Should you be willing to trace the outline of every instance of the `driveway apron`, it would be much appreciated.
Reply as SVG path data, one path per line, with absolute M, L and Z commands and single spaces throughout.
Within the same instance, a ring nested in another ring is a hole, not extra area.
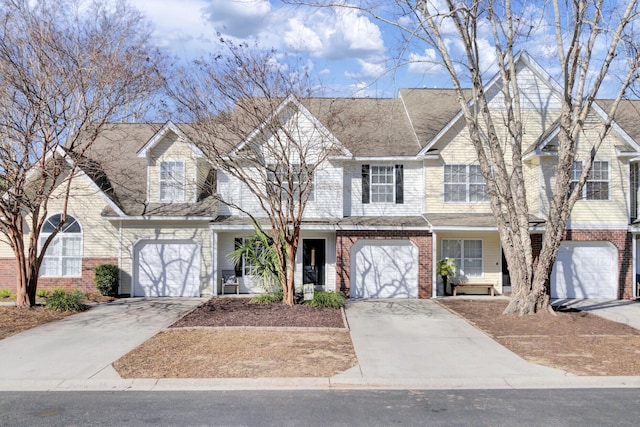
M 468 323 L 431 300 L 394 300 L 356 300 L 347 302 L 346 313 L 356 354 L 359 362 L 360 375 L 365 379 L 387 378 L 402 379 L 471 378 L 540 377 L 563 377 L 566 372 L 530 363 L 508 350 Z M 342 375 L 355 376 L 358 372 L 353 369 Z
M 89 379 L 105 371 L 107 376 L 117 375 L 110 364 L 151 337 L 205 300 L 201 298 L 130 298 L 96 306 L 85 312 L 37 327 L 0 341 L 0 380 L 21 379 L 46 380 Z

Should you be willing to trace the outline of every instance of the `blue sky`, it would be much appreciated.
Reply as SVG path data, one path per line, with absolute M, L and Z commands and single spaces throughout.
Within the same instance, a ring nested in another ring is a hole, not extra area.
M 441 68 L 428 60 L 435 58 L 435 52 L 424 44 L 414 43 L 404 51 L 404 58 L 414 62 L 399 68 L 394 67 L 398 52 L 405 45 L 402 41 L 403 34 L 395 27 L 386 26 L 355 9 L 311 8 L 284 4 L 278 0 L 129 0 L 131 4 L 142 12 L 154 26 L 154 42 L 169 54 L 188 60 L 220 49 L 217 33 L 236 42 L 257 42 L 260 46 L 297 59 L 315 75 L 326 88 L 325 96 L 395 96 L 400 87 L 450 87 L 450 82 Z M 555 41 L 552 27 L 544 21 L 545 12 L 534 2 L 528 2 L 520 14 L 524 27 L 528 29 L 531 41 L 524 48 L 553 75 L 558 70 L 553 62 Z M 491 37 L 488 26 L 480 26 L 479 43 L 489 75 L 497 71 L 493 65 L 494 52 L 489 41 Z M 453 29 L 443 25 L 444 35 L 453 34 Z M 450 41 L 453 50 L 457 49 L 453 36 Z

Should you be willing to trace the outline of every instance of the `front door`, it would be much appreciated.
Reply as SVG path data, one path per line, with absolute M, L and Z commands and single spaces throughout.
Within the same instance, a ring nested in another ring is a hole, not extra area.
M 325 239 L 303 239 L 303 284 L 313 283 L 316 289 L 324 289 L 325 249 Z
M 511 293 L 511 287 L 510 276 L 506 259 L 506 258 L 503 251 L 502 254 L 502 292 L 507 294 Z

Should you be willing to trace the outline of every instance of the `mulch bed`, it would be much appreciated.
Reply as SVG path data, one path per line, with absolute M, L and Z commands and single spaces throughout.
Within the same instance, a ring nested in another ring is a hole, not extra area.
M 172 325 L 171 328 L 192 327 L 254 326 L 259 327 L 310 327 L 345 328 L 341 309 L 325 308 L 314 308 L 310 306 L 297 304 L 291 307 L 281 303 L 275 303 L 266 305 L 254 304 L 249 304 L 249 298 L 212 298 Z
M 640 331 L 627 325 L 611 321 L 586 312 L 558 309 L 555 314 L 547 313 L 520 317 L 516 315 L 501 315 L 509 302 L 505 300 L 487 300 L 439 299 L 437 302 L 446 307 L 483 331 L 507 348 L 530 362 L 557 368 L 579 375 L 623 375 L 640 376 Z

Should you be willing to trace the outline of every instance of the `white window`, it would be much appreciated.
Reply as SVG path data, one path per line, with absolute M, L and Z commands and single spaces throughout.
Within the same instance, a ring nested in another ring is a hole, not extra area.
M 275 196 L 279 193 L 282 199 L 286 198 L 290 188 L 293 190 L 292 195 L 295 200 L 299 197 L 300 188 L 306 188 L 309 193 L 307 201 L 313 201 L 315 197 L 315 190 L 313 170 L 313 165 L 307 165 L 306 170 L 302 170 L 300 164 L 291 164 L 289 170 L 283 165 L 279 166 L 271 164 L 267 166 L 267 177 L 268 183 Z M 288 182 L 290 178 L 291 183 Z
M 453 258 L 457 267 L 456 277 L 476 278 L 483 277 L 483 247 L 482 240 L 476 239 L 442 239 L 442 258 Z
M 185 166 L 184 161 L 161 161 L 160 166 L 159 189 L 161 201 L 184 201 L 185 195 Z
M 453 164 L 444 166 L 444 202 L 479 202 L 488 201 L 488 196 L 486 192 L 486 184 L 479 165 Z
M 385 166 L 379 166 L 371 165 L 371 182 L 370 186 L 371 196 L 371 203 L 395 203 L 394 189 L 395 187 L 394 179 L 395 175 L 393 166 L 389 165 Z
M 67 220 L 63 225 L 49 245 L 45 254 L 40 270 L 40 276 L 49 277 L 81 277 L 82 253 L 82 233 L 80 225 L 75 218 L 67 215 Z M 40 247 L 42 247 L 47 238 L 57 229 L 61 222 L 62 215 L 56 214 L 47 219 L 43 226 L 39 240 Z
M 586 182 L 583 188 L 582 198 L 588 200 L 609 200 L 609 161 L 594 161 Z M 573 188 L 576 186 L 582 172 L 583 163 L 579 161 L 575 161 L 573 164 L 571 176 L 571 185 L 570 190 L 573 191 Z

